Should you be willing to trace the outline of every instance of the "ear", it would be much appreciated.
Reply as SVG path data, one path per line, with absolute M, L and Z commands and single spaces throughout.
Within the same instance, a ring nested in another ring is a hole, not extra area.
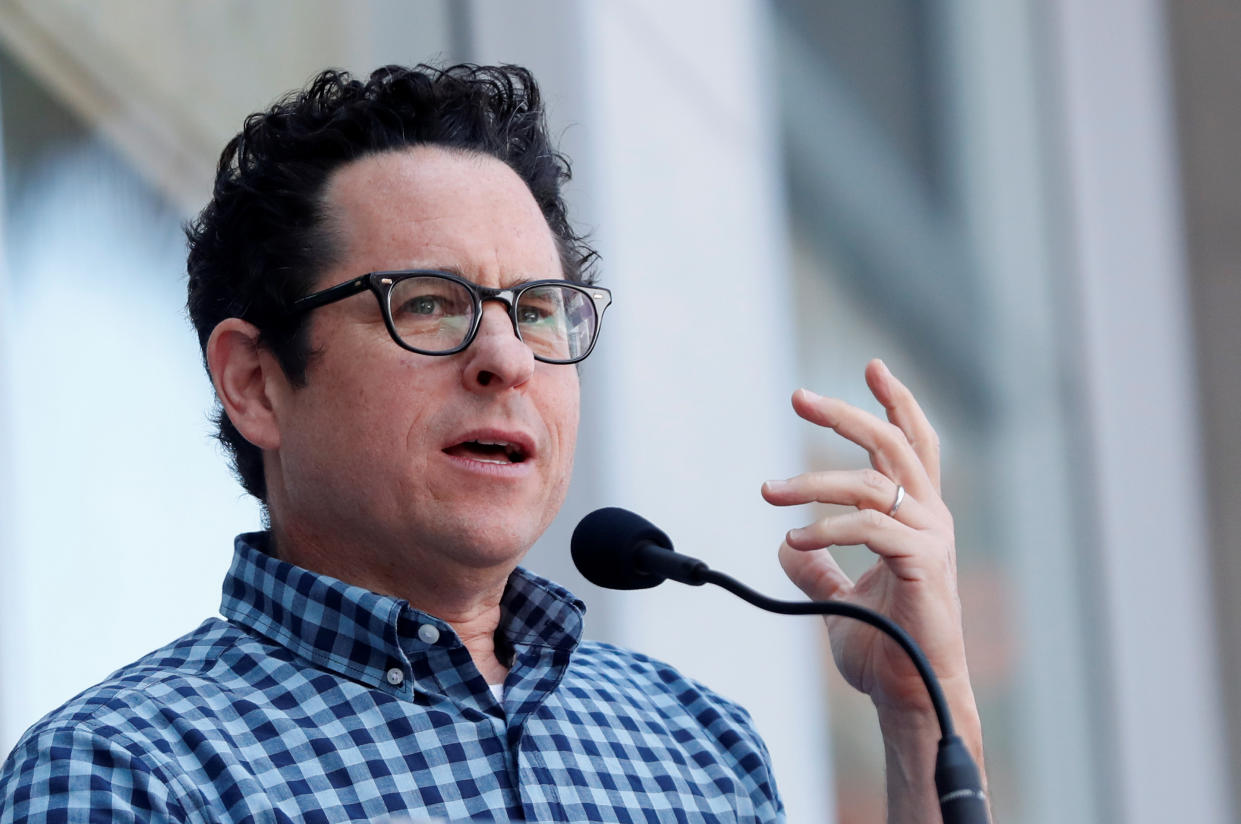
M 280 444 L 280 432 L 273 391 L 287 381 L 275 358 L 260 345 L 260 333 L 257 327 L 238 318 L 227 318 L 216 325 L 209 338 L 206 350 L 207 363 L 215 390 L 225 413 L 242 436 L 259 449 L 277 449 Z

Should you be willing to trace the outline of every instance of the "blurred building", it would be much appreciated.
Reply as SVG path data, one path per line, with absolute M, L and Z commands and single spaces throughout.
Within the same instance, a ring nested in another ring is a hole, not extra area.
M 997 822 L 1230 822 L 1241 808 L 1241 614 L 1241 440 L 1233 424 L 1241 399 L 1236 317 L 1241 316 L 1241 57 L 1241 9 L 1222 0 L 1192 4 L 1146 0 L 869 0 L 690 1 L 316 0 L 174 4 L 140 0 L 3 0 L 0 4 L 0 134 L 4 185 L 0 325 L 0 751 L 62 700 L 215 613 L 233 536 L 260 523 L 210 438 L 211 394 L 185 313 L 182 223 L 207 201 L 217 154 L 245 117 L 330 64 L 361 73 L 388 62 L 514 62 L 530 66 L 545 88 L 554 130 L 575 166 L 570 203 L 603 252 L 602 280 L 617 293 L 599 348 L 583 370 L 583 427 L 573 493 L 528 563 L 586 598 L 590 633 L 663 657 L 749 706 L 771 746 L 792 822 L 881 820 L 882 750 L 872 712 L 832 671 L 818 624 L 760 614 L 720 593 L 666 588 L 631 594 L 604 593 L 579 579 L 565 552 L 573 524 L 597 505 L 627 505 L 661 524 L 680 547 L 775 594 L 792 595 L 774 560 L 781 534 L 817 513 L 770 510 L 757 495 L 760 481 L 813 467 L 862 465 L 861 451 L 796 420 L 786 398 L 800 384 L 866 405 L 861 366 L 877 354 L 914 388 L 944 440 L 945 495 L 956 517 L 972 670 L 983 713 Z M 864 548 L 837 551 L 855 573 L 870 563 Z

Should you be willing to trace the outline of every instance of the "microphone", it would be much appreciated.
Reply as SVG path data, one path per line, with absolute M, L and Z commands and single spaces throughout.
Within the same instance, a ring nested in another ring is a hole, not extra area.
M 627 590 L 651 588 L 670 578 L 681 583 L 698 586 L 706 582 L 703 576 L 710 569 L 704 562 L 675 552 L 667 535 L 641 516 L 621 508 L 610 507 L 596 510 L 585 517 L 576 527 L 571 540 L 571 555 L 577 568 L 587 580 L 603 588 Z
M 988 824 L 986 803 L 978 768 L 956 732 L 939 682 L 917 643 L 898 625 L 882 615 L 862 607 L 837 601 L 783 601 L 767 597 L 725 574 L 711 569 L 703 561 L 675 552 L 667 535 L 641 516 L 621 508 L 611 507 L 588 513 L 576 527 L 571 540 L 571 554 L 576 567 L 588 581 L 603 588 L 627 590 L 650 588 L 670 579 L 696 587 L 708 583 L 720 586 L 759 608 L 781 614 L 840 615 L 862 621 L 882 631 L 898 643 L 910 657 L 928 690 L 941 730 L 934 775 L 944 824 Z

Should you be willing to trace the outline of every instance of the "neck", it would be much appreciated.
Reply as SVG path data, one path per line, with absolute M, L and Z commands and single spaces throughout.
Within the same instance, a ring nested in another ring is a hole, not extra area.
M 449 623 L 469 652 L 478 670 L 489 683 L 501 683 L 509 670 L 497 657 L 494 638 L 500 619 L 500 600 L 515 565 L 480 568 L 467 567 L 447 559 L 441 554 L 411 551 L 388 553 L 365 544 L 344 547 L 334 542 L 330 544 L 272 522 L 272 550 L 282 560 L 378 593 L 404 599 L 414 608 Z

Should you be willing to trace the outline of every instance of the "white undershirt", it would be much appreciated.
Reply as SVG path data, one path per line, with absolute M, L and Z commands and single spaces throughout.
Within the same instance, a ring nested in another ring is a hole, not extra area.
M 503 683 L 497 684 L 488 684 L 489 688 L 498 702 L 503 703 Z

